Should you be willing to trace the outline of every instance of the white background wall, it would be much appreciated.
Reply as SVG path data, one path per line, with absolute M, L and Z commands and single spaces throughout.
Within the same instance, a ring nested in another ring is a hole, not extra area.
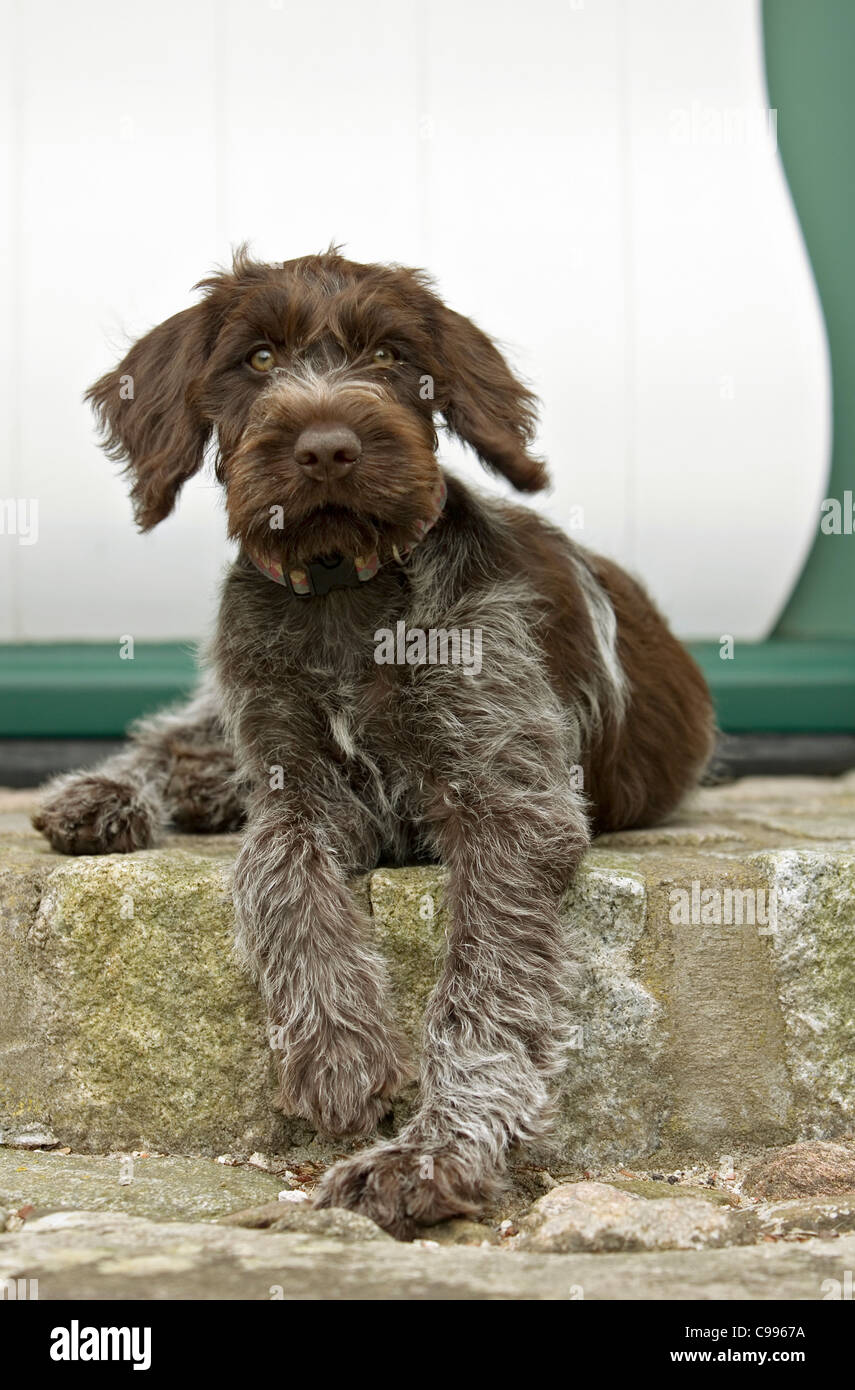
M 394 259 L 433 270 L 447 299 L 501 339 L 543 399 L 541 446 L 551 461 L 556 487 L 539 505 L 566 524 L 584 512 L 580 541 L 613 554 L 645 579 L 683 636 L 764 636 L 796 579 L 815 527 L 829 462 L 829 365 L 815 292 L 774 146 L 753 127 L 765 96 L 758 8 L 753 0 L 334 0 L 39 0 L 0 0 L 3 63 L 2 234 L 9 253 L 0 290 L 0 498 L 39 499 L 39 543 L 0 534 L 0 640 L 194 636 L 208 626 L 227 549 L 219 496 L 208 476 L 188 484 L 178 512 L 147 538 L 136 535 L 117 470 L 99 454 L 81 393 L 140 332 L 188 303 L 190 286 L 244 238 L 261 257 L 283 260 L 342 240 L 354 259 Z M 478 468 L 448 446 L 447 461 L 476 477 Z

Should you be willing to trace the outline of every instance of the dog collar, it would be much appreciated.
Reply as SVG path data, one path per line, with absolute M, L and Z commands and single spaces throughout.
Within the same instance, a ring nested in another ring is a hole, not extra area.
M 247 548 L 245 552 L 259 571 L 298 597 L 321 596 L 336 588 L 350 587 L 355 588 L 373 579 L 386 561 L 381 561 L 377 551 L 364 556 L 345 557 L 338 555 L 320 557 L 306 564 L 285 569 L 281 562 L 269 559 Z M 406 548 L 393 547 L 392 557 L 401 564 L 408 558 L 412 550 L 436 524 L 443 510 L 447 497 L 447 489 L 445 479 L 441 477 L 433 496 L 433 510 L 429 516 L 416 522 L 414 538 Z

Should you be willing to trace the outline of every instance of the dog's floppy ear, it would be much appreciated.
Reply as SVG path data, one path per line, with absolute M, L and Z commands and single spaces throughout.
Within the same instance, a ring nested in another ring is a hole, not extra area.
M 125 461 L 132 479 L 131 494 L 137 522 L 141 530 L 149 530 L 168 515 L 184 482 L 200 469 L 212 427 L 194 404 L 189 388 L 204 367 L 212 328 L 209 302 L 203 302 L 172 316 L 138 341 L 118 366 L 95 383 L 86 394 L 95 411 L 102 429 L 104 448 L 110 457 Z
M 489 337 L 467 318 L 441 305 L 439 309 L 439 353 L 445 370 L 437 401 L 451 431 L 474 450 L 488 468 L 504 475 L 519 491 L 536 491 L 548 484 L 548 476 L 544 463 L 528 451 L 536 426 L 536 398 L 514 375 L 503 357 Z

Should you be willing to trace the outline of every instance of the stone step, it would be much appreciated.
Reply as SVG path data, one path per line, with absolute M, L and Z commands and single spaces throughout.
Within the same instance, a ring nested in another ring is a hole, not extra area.
M 753 779 L 701 792 L 664 828 L 605 836 L 591 850 L 565 903 L 569 947 L 583 963 L 571 1050 L 560 1086 L 557 1125 L 544 1159 L 564 1172 L 656 1156 L 665 1167 L 802 1139 L 851 1133 L 855 1095 L 855 773 L 839 779 Z M 9 792 L 0 799 L 0 1127 L 12 1141 L 27 1127 L 51 1131 L 44 1139 L 93 1153 L 121 1149 L 211 1155 L 259 1150 L 324 1161 L 352 1146 L 326 1143 L 304 1122 L 275 1112 L 272 1068 L 258 996 L 233 958 L 229 878 L 237 837 L 171 837 L 162 848 L 132 855 L 68 859 L 55 855 L 27 824 L 33 793 Z M 441 869 L 379 869 L 354 886 L 369 906 L 377 939 L 388 960 L 399 1017 L 413 1040 L 441 957 L 445 924 Z M 387 1130 L 409 1111 L 412 1089 L 398 1103 Z
M 27 1223 L 21 1231 L 0 1237 L 0 1280 L 8 1298 L 71 1301 L 77 1306 L 84 1300 L 302 1300 L 306 1301 L 651 1300 L 818 1300 L 851 1298 L 855 1235 L 788 1245 L 769 1244 L 704 1251 L 679 1250 L 651 1253 L 508 1254 L 458 1246 L 430 1249 L 382 1238 L 367 1242 L 334 1239 L 319 1233 L 291 1234 L 182 1222 L 161 1223 L 119 1213 L 58 1212 Z
M 255 1154 L 249 1164 L 150 1154 L 76 1155 L 63 1150 L 26 1152 L 0 1146 L 0 1299 L 302 1298 L 631 1299 L 851 1299 L 855 1222 L 855 1144 L 810 1141 L 780 1149 L 729 1179 L 693 1171 L 665 1182 L 637 1175 L 559 1184 L 543 1171 L 517 1169 L 515 1186 L 477 1220 L 451 1219 L 423 1229 L 403 1257 L 401 1246 L 363 1214 L 341 1209 L 315 1209 L 311 1203 L 321 1165 L 308 1163 L 291 1172 L 277 1159 Z

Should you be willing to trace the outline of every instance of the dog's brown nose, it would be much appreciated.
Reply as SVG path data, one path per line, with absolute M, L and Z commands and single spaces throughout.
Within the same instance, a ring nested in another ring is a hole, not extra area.
M 342 478 L 349 473 L 361 455 L 361 441 L 352 429 L 342 426 L 315 425 L 304 429 L 296 441 L 294 456 L 297 462 L 309 477 L 322 481 Z

